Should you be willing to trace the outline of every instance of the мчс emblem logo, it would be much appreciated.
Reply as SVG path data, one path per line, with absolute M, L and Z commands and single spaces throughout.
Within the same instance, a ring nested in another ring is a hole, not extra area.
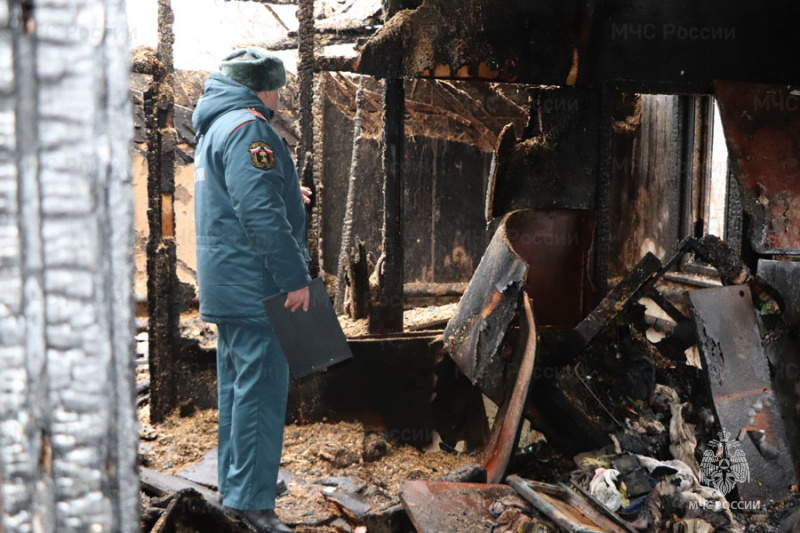
M 275 161 L 273 149 L 265 142 L 258 141 L 250 144 L 249 149 L 253 166 L 262 169 L 269 169 L 275 167 Z
M 731 439 L 730 433 L 724 428 L 719 434 L 720 440 L 710 440 L 709 445 L 710 449 L 705 451 L 702 459 L 700 481 L 711 485 L 722 493 L 726 495 L 732 490 L 736 483 L 749 482 L 750 478 L 749 468 L 744 451 L 739 449 L 732 453 L 732 449 L 741 446 L 737 439 Z

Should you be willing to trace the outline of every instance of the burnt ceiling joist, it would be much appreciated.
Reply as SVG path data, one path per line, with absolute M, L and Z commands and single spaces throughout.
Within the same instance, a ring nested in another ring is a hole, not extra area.
M 501 3 L 490 0 L 425 0 L 419 7 L 398 12 L 363 48 L 356 70 L 381 78 L 408 77 L 466 77 L 551 85 L 598 86 L 608 80 L 625 80 L 647 86 L 667 87 L 664 92 L 712 92 L 712 79 L 775 83 L 800 83 L 800 70 L 791 68 L 785 60 L 800 53 L 800 35 L 794 30 L 800 20 L 800 5 L 784 0 L 753 2 L 720 0 L 663 2 L 659 0 L 509 0 Z M 387 61 L 387 57 L 399 57 L 400 61 Z

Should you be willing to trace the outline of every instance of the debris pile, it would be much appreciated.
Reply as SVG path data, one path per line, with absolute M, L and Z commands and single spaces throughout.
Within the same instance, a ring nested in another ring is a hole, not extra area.
M 431 349 L 438 366 L 448 362 L 450 375 L 425 362 L 419 374 L 433 378 L 433 400 L 407 407 L 417 410 L 435 407 L 432 436 L 408 446 L 386 427 L 387 419 L 351 423 L 335 420 L 287 425 L 281 475 L 287 489 L 278 500 L 278 514 L 298 532 L 389 532 L 486 531 L 491 533 L 577 531 L 754 532 L 793 531 L 800 519 L 796 462 L 799 394 L 794 373 L 799 355 L 791 286 L 797 263 L 762 262 L 756 275 L 721 240 L 711 237 L 684 240 L 675 256 L 663 263 L 648 253 L 576 326 L 566 329 L 536 324 L 536 273 L 520 250 L 521 239 L 502 224 L 459 304 L 411 311 L 405 321 L 433 327 L 448 322 L 435 343 L 418 336 L 415 350 Z M 249 531 L 225 513 L 216 495 L 215 412 L 181 408 L 160 425 L 147 425 L 146 400 L 141 408 L 142 428 L 143 531 L 208 530 L 194 524 L 215 522 L 218 531 Z M 702 288 L 686 286 L 686 277 L 673 274 L 688 263 L 702 266 Z M 520 435 L 524 421 L 538 433 L 522 447 Z

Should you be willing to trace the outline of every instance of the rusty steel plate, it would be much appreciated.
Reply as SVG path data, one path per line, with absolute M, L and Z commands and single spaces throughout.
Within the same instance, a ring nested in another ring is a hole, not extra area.
M 703 364 L 713 398 L 714 408 L 720 425 L 727 433 L 718 437 L 717 441 L 724 443 L 731 453 L 744 451 L 749 479 L 737 483 L 739 495 L 743 500 L 780 500 L 790 495 L 790 485 L 797 483 L 784 427 L 776 399 L 749 288 L 745 285 L 734 285 L 725 287 L 690 291 L 689 296 L 697 329 Z M 715 452 L 719 447 L 718 443 L 710 446 Z
M 510 486 L 495 484 L 441 482 L 416 480 L 403 482 L 400 494 L 400 498 L 414 526 L 419 533 L 436 533 L 461 531 L 475 533 L 490 533 L 496 524 L 489 508 L 495 501 L 513 499 L 519 500 L 519 507 L 524 508 L 528 506 Z

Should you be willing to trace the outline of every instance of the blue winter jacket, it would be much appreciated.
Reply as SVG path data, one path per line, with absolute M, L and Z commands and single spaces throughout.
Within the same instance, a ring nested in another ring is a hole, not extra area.
M 305 211 L 297 173 L 287 145 L 268 123 L 273 113 L 263 105 L 254 92 L 222 75 L 215 73 L 210 75 L 193 115 L 193 125 L 198 138 L 195 155 L 195 214 L 197 249 L 197 269 L 201 316 L 204 321 L 220 323 L 256 324 L 267 323 L 261 300 L 268 296 L 300 289 L 311 283 L 306 263 L 309 258 L 306 248 Z

